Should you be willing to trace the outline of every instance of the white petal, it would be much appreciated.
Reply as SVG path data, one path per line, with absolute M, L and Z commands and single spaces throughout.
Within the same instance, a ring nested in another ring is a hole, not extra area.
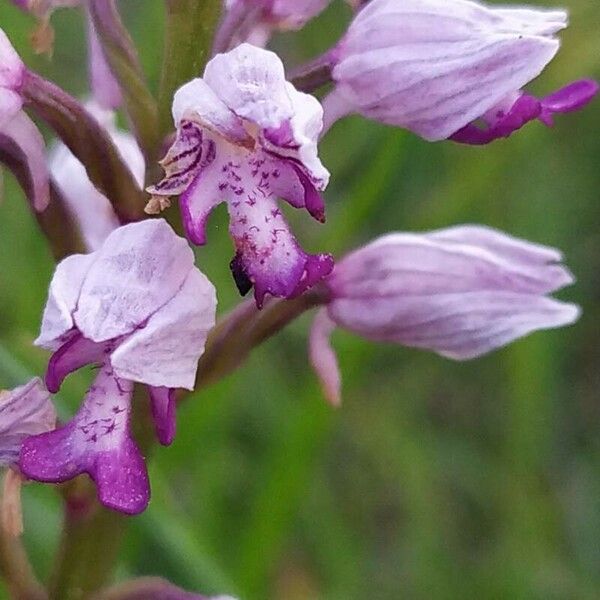
M 84 336 L 93 341 L 100 342 L 132 332 L 176 295 L 193 266 L 194 258 L 191 250 L 184 239 L 176 235 L 168 224 L 163 219 L 152 219 L 121 227 L 110 234 L 101 248 L 94 254 L 96 258 L 84 281 L 74 316 L 75 324 Z
M 149 319 L 145 327 L 137 330 L 121 344 L 111 356 L 112 366 L 119 377 L 145 383 L 152 386 L 193 389 L 198 360 L 203 353 L 207 335 L 214 325 L 217 300 L 215 289 L 208 279 L 198 270 L 194 268 L 190 272 L 185 282 L 178 293 Z
M 207 64 L 204 75 L 204 80 L 227 107 L 240 117 L 254 123 L 261 129 L 276 128 L 293 117 L 293 107 L 287 91 L 283 64 L 275 53 L 244 43 L 229 52 L 217 55 Z

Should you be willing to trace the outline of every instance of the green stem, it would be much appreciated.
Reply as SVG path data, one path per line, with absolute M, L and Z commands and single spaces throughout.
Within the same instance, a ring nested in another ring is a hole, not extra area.
M 221 9 L 221 0 L 166 0 L 166 22 L 165 45 L 159 96 L 159 128 L 163 138 L 172 129 L 171 106 L 174 93 L 181 85 L 196 77 L 200 77 L 209 56 L 215 29 Z
M 238 368 L 254 348 L 271 337 L 308 310 L 322 304 L 326 299 L 327 290 L 321 286 L 317 286 L 300 296 L 290 300 L 273 299 L 261 310 L 257 309 L 253 299 L 247 300 L 218 322 L 211 332 L 207 341 L 205 351 L 199 362 L 196 381 L 196 389 L 208 386 L 223 378 Z
M 127 517 L 108 510 L 99 505 L 95 498 L 95 488 L 89 480 L 81 477 L 74 481 L 65 497 L 65 513 L 60 550 L 57 559 L 57 566 L 50 588 L 50 600 L 75 600 L 86 598 L 93 592 L 104 586 L 111 577 L 125 531 Z

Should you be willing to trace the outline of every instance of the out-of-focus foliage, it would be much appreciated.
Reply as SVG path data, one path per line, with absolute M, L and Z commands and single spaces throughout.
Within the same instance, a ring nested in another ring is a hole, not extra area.
M 325 600 L 424 598 L 597 599 L 600 588 L 600 108 L 598 101 L 581 113 L 559 118 L 553 131 L 534 123 L 510 139 L 485 148 L 468 148 L 449 143 L 429 144 L 403 132 L 352 118 L 335 126 L 322 145 L 322 159 L 332 172 L 327 225 L 318 225 L 304 214 L 289 214 L 308 248 L 341 252 L 386 231 L 435 228 L 461 222 L 480 222 L 563 249 L 579 283 L 562 295 L 583 305 L 583 319 L 569 330 L 538 333 L 484 359 L 459 365 L 418 351 L 371 344 L 339 332 L 335 338 L 344 373 L 344 405 L 337 412 L 324 404 L 306 359 L 306 317 L 258 350 L 240 372 L 186 402 L 179 412 L 179 433 L 172 448 L 156 450 L 150 467 L 154 499 L 145 515 L 132 519 L 117 577 L 157 573 L 191 589 L 236 592 L 244 599 Z M 6 175 L 0 208 L 0 387 L 11 387 L 44 370 L 46 353 L 32 347 L 53 266 L 46 246 L 13 179 Z M 68 10 L 55 14 L 57 40 L 53 61 L 33 57 L 26 42 L 31 21 L 4 2 L 0 5 L 0 23 L 31 65 L 75 93 L 85 92 L 84 40 L 79 15 Z M 560 55 L 534 87 L 542 94 L 575 77 L 600 76 L 600 7 L 591 0 L 567 0 L 572 16 Z M 52 489 L 32 484 L 25 491 L 26 542 L 41 576 L 48 575 L 60 525 L 59 504 Z M 162 40 L 162 1 L 130 0 L 122 4 L 152 85 L 156 88 Z M 342 31 L 349 11 L 338 2 L 302 33 L 277 38 L 275 45 L 292 65 L 324 48 Z M 208 245 L 197 252 L 198 263 L 216 283 L 223 312 L 237 300 L 227 267 L 231 249 L 223 210 L 210 219 Z M 89 378 L 74 374 L 60 395 L 60 410 L 66 415 L 75 408 Z

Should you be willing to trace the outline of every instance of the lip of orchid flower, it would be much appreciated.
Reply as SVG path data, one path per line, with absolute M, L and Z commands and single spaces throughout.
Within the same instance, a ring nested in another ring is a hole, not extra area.
M 207 64 L 203 78 L 191 81 L 176 92 L 173 104 L 173 115 L 177 130 L 177 139 L 161 163 L 165 171 L 165 178 L 147 191 L 158 197 L 180 194 L 181 211 L 187 236 L 193 243 L 201 245 L 206 242 L 205 227 L 211 210 L 224 200 L 227 204 L 230 216 L 230 230 L 236 249 L 232 270 L 240 292 L 247 292 L 253 284 L 257 304 L 261 306 L 267 294 L 289 298 L 312 286 L 333 268 L 332 258 L 327 254 L 308 255 L 298 245 L 276 203 L 276 198 L 282 198 L 295 208 L 304 208 L 319 221 L 325 220 L 324 204 L 319 192 L 328 184 L 329 175 L 317 156 L 317 139 L 322 126 L 322 109 L 316 98 L 297 91 L 285 78 L 283 65 L 275 53 L 245 44 L 225 54 L 219 54 Z
M 175 388 L 193 389 L 198 360 L 203 353 L 206 338 L 215 321 L 216 299 L 214 287 L 194 265 L 193 253 L 184 239 L 178 237 L 163 219 L 155 219 L 127 225 L 112 232 L 99 250 L 90 254 L 70 256 L 59 264 L 53 278 L 37 344 L 53 350 L 45 378 L 50 392 L 57 392 L 68 374 L 88 364 L 99 365 L 100 371 L 80 410 L 68 424 L 58 430 L 28 439 L 21 456 L 21 469 L 30 478 L 42 481 L 61 482 L 85 471 L 97 484 L 101 503 L 129 514 L 144 510 L 149 498 L 147 476 L 143 460 L 129 432 L 131 395 L 134 382 L 145 384 L 149 392 L 157 436 L 163 445 L 171 444 L 175 434 Z
M 28 436 L 41 433 L 54 427 L 56 420 L 56 413 L 49 394 L 39 378 L 33 378 L 29 382 L 10 391 L 0 391 L 0 467 L 14 466 L 18 460 L 22 442 Z
M 336 119 L 355 111 L 366 117 L 410 130 L 431 142 L 456 137 L 468 143 L 468 135 L 477 143 L 509 135 L 531 119 L 549 117 L 549 112 L 570 112 L 583 106 L 588 92 L 581 91 L 581 98 L 564 110 L 558 111 L 543 107 L 544 102 L 523 94 L 520 90 L 539 75 L 556 54 L 560 45 L 556 34 L 567 26 L 567 12 L 560 10 L 542 10 L 535 8 L 509 8 L 488 6 L 469 0 L 373 0 L 358 13 L 342 40 L 331 54 L 333 62 L 332 74 L 336 87 L 324 101 L 326 130 Z M 493 119 L 484 134 L 477 133 L 475 122 L 498 110 L 501 106 L 501 116 Z M 502 106 L 510 95 L 518 99 L 514 106 Z
M 315 320 L 310 339 L 310 357 L 327 398 L 335 405 L 340 401 L 340 378 L 335 355 L 329 343 L 330 334 L 336 325 L 371 340 L 425 349 L 455 360 L 467 360 L 483 355 L 534 331 L 564 326 L 573 323 L 579 316 L 579 307 L 553 299 L 547 295 L 573 283 L 573 276 L 560 262 L 562 258 L 560 251 L 511 237 L 501 232 L 481 226 L 459 226 L 421 234 L 396 233 L 385 236 L 349 254 L 341 260 L 326 282 L 331 298 Z

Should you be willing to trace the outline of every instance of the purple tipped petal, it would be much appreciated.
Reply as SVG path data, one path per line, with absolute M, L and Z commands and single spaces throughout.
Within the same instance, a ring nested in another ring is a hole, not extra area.
M 105 58 L 103 49 L 94 26 L 93 21 L 88 14 L 87 23 L 88 47 L 88 61 L 91 87 L 94 98 L 101 107 L 108 109 L 115 110 L 121 105 L 122 99 L 121 89 L 110 68 Z
M 429 141 L 445 139 L 480 118 L 510 95 L 521 89 L 540 74 L 559 50 L 559 41 L 554 35 L 567 24 L 567 12 L 529 9 L 512 10 L 464 0 L 372 0 L 357 15 L 337 49 L 333 77 L 337 84 L 334 94 L 341 96 L 350 109 L 372 119 L 409 129 Z M 343 102 L 335 102 L 332 106 L 339 107 Z
M 129 514 L 136 514 L 144 510 L 149 500 L 149 485 L 145 463 L 129 431 L 130 407 L 133 383 L 116 378 L 111 369 L 105 365 L 98 374 L 79 411 L 68 424 L 56 430 L 26 439 L 21 450 L 20 469 L 30 479 L 46 482 L 63 482 L 83 473 L 87 473 L 97 483 L 99 500 L 107 507 Z
M 51 393 L 58 392 L 66 376 L 84 366 L 90 364 L 98 364 L 102 363 L 105 356 L 111 349 L 111 342 L 98 343 L 87 339 L 75 329 L 69 336 L 68 340 L 57 350 L 53 354 L 49 361 L 45 379 L 46 386 Z
M 48 393 L 39 378 L 34 378 L 24 385 L 7 392 L 0 392 L 0 467 L 13 466 L 18 460 L 22 441 L 28 436 L 47 431 L 55 426 L 56 414 Z
M 214 327 L 217 300 L 215 288 L 199 270 L 193 269 L 175 296 L 149 319 L 143 328 L 138 329 L 120 343 L 111 356 L 111 362 L 116 374 L 120 377 L 158 387 L 193 389 L 198 361 L 203 352 L 208 333 Z
M 155 425 L 156 434 L 159 441 L 162 445 L 168 446 L 173 442 L 176 431 L 176 407 L 175 390 L 171 388 L 149 386 L 148 390 L 150 395 L 152 414 Z

